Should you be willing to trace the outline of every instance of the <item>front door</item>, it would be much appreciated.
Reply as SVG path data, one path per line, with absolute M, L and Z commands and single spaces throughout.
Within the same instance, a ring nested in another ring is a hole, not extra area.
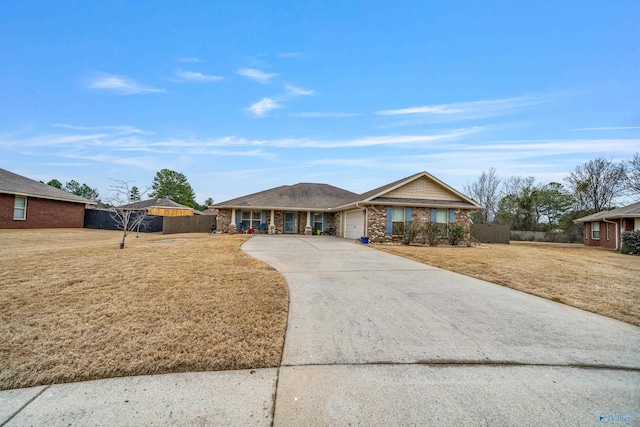
M 285 212 L 284 215 L 284 233 L 294 233 L 295 227 L 294 213 L 292 212 Z

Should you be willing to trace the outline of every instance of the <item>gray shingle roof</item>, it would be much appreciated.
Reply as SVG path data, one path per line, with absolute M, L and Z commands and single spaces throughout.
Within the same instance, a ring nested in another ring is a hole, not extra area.
M 304 183 L 300 183 L 289 186 L 282 186 L 215 204 L 214 207 L 238 207 L 269 208 L 290 208 L 313 209 L 330 209 L 340 204 L 345 200 L 356 196 L 356 194 L 327 184 Z
M 150 208 L 155 207 L 176 208 L 185 209 L 192 209 L 191 207 L 180 204 L 171 200 L 167 198 L 153 198 L 147 200 L 136 202 L 131 203 L 120 206 L 120 208 L 128 209 L 133 210 L 141 210 Z
M 37 197 L 47 199 L 86 204 L 96 204 L 96 202 L 75 195 L 54 187 L 8 171 L 0 168 L 0 193 L 20 195 L 31 197 Z
M 574 220 L 574 222 L 579 223 L 589 222 L 596 221 L 604 219 L 610 219 L 627 218 L 631 217 L 636 218 L 640 217 L 640 202 L 636 203 L 619 208 L 607 211 L 603 211 L 587 216 Z

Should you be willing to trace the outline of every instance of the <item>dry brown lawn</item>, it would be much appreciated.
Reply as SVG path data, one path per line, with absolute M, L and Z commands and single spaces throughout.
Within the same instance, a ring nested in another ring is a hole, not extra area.
M 491 282 L 640 326 L 640 257 L 620 254 L 614 251 L 571 244 L 513 242 L 509 245 L 494 244 L 468 248 L 456 247 L 375 246 L 381 250 L 445 269 Z
M 249 238 L 240 235 L 180 234 L 176 235 L 142 234 L 140 238 L 130 235 L 123 250 L 118 249 L 121 232 L 96 230 L 0 230 L 0 389 L 132 375 L 193 371 L 240 369 L 279 366 L 288 312 L 288 290 L 283 276 L 268 265 L 250 257 L 240 250 L 240 245 Z

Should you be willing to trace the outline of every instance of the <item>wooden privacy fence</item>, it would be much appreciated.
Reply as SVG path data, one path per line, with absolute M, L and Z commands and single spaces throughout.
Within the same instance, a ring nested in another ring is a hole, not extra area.
M 113 218 L 114 212 L 109 210 L 97 209 L 85 209 L 84 228 L 112 230 L 122 230 L 121 225 L 119 228 L 117 221 Z M 163 228 L 163 217 L 159 216 L 148 215 L 145 219 L 139 230 L 141 232 L 160 232 Z M 136 214 L 132 215 L 131 222 L 136 218 Z
M 496 243 L 509 244 L 510 238 L 510 234 L 509 227 L 504 225 L 486 224 L 471 224 L 471 236 L 482 243 Z
M 166 217 L 164 217 L 162 232 L 165 234 L 188 233 L 209 232 L 210 234 L 212 225 L 216 222 L 216 216 L 210 215 L 200 215 L 196 216 Z

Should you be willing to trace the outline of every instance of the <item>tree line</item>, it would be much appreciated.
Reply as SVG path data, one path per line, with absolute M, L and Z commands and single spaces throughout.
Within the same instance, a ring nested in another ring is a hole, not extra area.
M 475 182 L 465 185 L 464 193 L 486 208 L 471 215 L 474 223 L 491 223 L 509 226 L 512 230 L 535 231 L 550 231 L 554 229 L 570 230 L 574 227 L 573 220 L 594 213 L 615 208 L 615 203 L 623 199 L 640 200 L 640 153 L 636 153 L 631 159 L 620 161 L 603 158 L 596 158 L 578 166 L 563 179 L 564 184 L 559 182 L 537 183 L 534 177 L 513 176 L 509 177 L 501 177 L 496 174 L 495 167 L 483 172 Z
M 195 199 L 195 193 L 184 174 L 168 169 L 162 169 L 156 173 L 151 186 L 144 188 L 140 188 L 134 185 L 129 188 L 128 182 L 120 181 L 116 181 L 118 185 L 112 186 L 113 191 L 118 194 L 117 200 L 120 202 L 124 201 L 128 203 L 140 201 L 143 196 L 147 195 L 151 198 L 167 198 L 177 203 L 203 211 L 213 204 L 213 199 L 209 197 L 201 204 L 197 203 Z M 69 181 L 64 186 L 58 179 L 51 179 L 47 184 L 75 195 L 97 202 L 101 205 L 105 206 L 109 206 L 113 204 L 110 197 L 104 200 L 101 199 L 97 189 L 91 187 L 85 183 L 81 184 L 74 180 Z M 126 183 L 127 196 L 123 198 L 121 192 L 123 183 Z

